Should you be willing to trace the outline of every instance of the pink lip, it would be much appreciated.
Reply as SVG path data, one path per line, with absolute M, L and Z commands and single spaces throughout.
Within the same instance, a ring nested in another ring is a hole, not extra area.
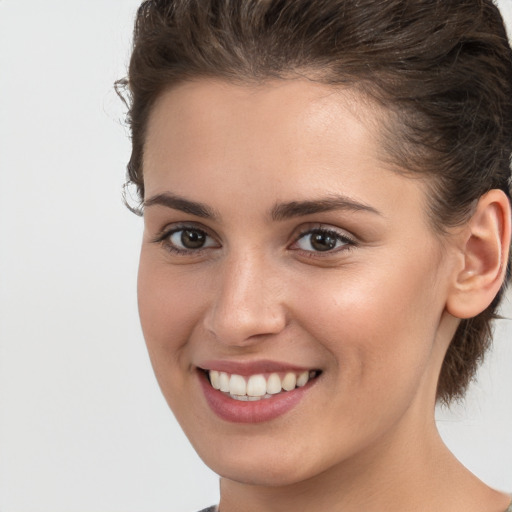
M 198 371 L 199 378 L 207 403 L 215 414 L 223 420 L 235 423 L 258 423 L 272 420 L 286 413 L 298 405 L 314 384 L 316 383 L 317 379 L 310 380 L 305 386 L 289 391 L 278 394 L 270 398 L 257 401 L 241 401 L 233 399 L 224 393 L 213 388 L 209 382 L 208 378 L 204 371 Z
M 312 370 L 316 368 L 308 368 L 267 360 L 262 360 L 250 362 L 240 362 L 221 360 L 212 360 L 210 361 L 205 361 L 198 365 L 201 369 L 208 370 L 215 370 L 237 375 L 247 376 L 256 374 L 287 372 L 295 372 L 299 373 L 308 370 Z

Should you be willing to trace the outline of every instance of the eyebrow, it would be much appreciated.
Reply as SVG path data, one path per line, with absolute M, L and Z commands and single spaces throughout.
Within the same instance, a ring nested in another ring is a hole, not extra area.
M 302 201 L 294 201 L 275 205 L 271 211 L 271 218 L 276 221 L 279 221 L 312 214 L 337 210 L 353 212 L 357 212 L 361 211 L 381 215 L 379 211 L 369 205 L 356 201 L 345 196 L 335 195 L 316 200 Z
M 341 195 L 336 195 L 315 200 L 299 201 L 294 201 L 276 204 L 271 210 L 270 215 L 271 219 L 275 221 L 282 221 L 287 219 L 309 215 L 317 213 L 338 210 L 353 212 L 357 212 L 361 211 L 381 215 L 379 211 L 369 205 L 362 203 Z M 166 192 L 153 196 L 144 202 L 143 207 L 149 207 L 158 205 L 177 210 L 202 218 L 213 219 L 218 219 L 220 216 L 212 209 L 204 203 L 189 200 L 174 194 Z
M 144 208 L 158 205 L 181 211 L 202 218 L 210 218 L 214 219 L 219 216 L 209 207 L 203 203 L 192 201 L 170 193 L 163 193 L 153 196 L 143 203 Z

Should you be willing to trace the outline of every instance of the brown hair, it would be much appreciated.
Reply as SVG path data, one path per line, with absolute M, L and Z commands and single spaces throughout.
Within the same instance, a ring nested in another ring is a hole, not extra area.
M 144 196 L 143 160 L 146 125 L 151 108 L 162 91 L 180 82 L 200 77 L 217 77 L 232 81 L 253 82 L 304 75 L 327 84 L 352 86 L 383 105 L 393 123 L 383 127 L 385 150 L 391 161 L 406 171 L 427 174 L 431 192 L 429 213 L 436 230 L 466 221 L 478 198 L 491 189 L 501 189 L 510 197 L 510 169 L 512 142 L 512 53 L 500 13 L 490 0 L 273 0 L 146 0 L 139 7 L 136 19 L 133 50 L 127 79 L 120 81 L 118 87 L 128 87 L 128 120 L 132 133 L 132 154 L 128 166 L 128 181 L 136 186 L 141 202 Z M 447 402 L 462 397 L 490 343 L 491 323 L 504 290 L 505 283 L 492 304 L 478 316 L 461 322 L 445 357 L 438 384 L 438 399 Z

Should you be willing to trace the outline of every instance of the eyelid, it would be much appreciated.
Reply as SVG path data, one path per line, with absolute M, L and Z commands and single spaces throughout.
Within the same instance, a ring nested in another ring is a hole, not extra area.
M 180 222 L 169 224 L 160 230 L 150 241 L 151 243 L 162 244 L 166 249 L 175 253 L 185 255 L 200 254 L 202 251 L 214 248 L 213 246 L 202 247 L 195 249 L 191 249 L 181 248 L 176 246 L 170 242 L 170 238 L 174 233 L 186 230 L 195 230 L 203 233 L 217 243 L 216 247 L 220 247 L 221 245 L 216 236 L 211 233 L 211 231 L 202 224 L 191 221 L 192 222 Z
M 289 249 L 305 253 L 312 257 L 326 257 L 331 256 L 341 251 L 345 251 L 359 244 L 358 240 L 354 235 L 343 229 L 330 224 L 318 223 L 309 223 L 299 227 L 292 236 L 292 241 L 288 246 Z M 197 255 L 204 251 L 214 248 L 222 247 L 217 236 L 211 233 L 211 230 L 202 224 L 192 221 L 187 222 L 180 222 L 168 224 L 157 233 L 150 241 L 152 243 L 162 244 L 165 248 L 175 253 L 185 255 Z M 295 247 L 300 239 L 308 235 L 317 232 L 330 233 L 334 234 L 337 238 L 345 243 L 340 247 L 325 251 L 319 251 L 307 250 Z M 193 249 L 180 248 L 173 244 L 169 240 L 174 233 L 187 229 L 192 230 L 196 230 L 202 232 L 208 237 L 215 241 L 216 246 L 210 246 Z
M 293 250 L 297 250 L 319 257 L 324 257 L 335 254 L 335 253 L 349 249 L 357 245 L 358 241 L 355 236 L 343 229 L 327 224 L 316 223 L 314 224 L 310 224 L 306 226 L 302 226 L 297 233 L 293 236 L 293 240 L 289 247 Z M 293 246 L 297 244 L 299 240 L 308 235 L 316 232 L 331 233 L 335 234 L 337 238 L 347 243 L 339 248 L 326 251 L 309 251 L 298 248 L 293 249 Z

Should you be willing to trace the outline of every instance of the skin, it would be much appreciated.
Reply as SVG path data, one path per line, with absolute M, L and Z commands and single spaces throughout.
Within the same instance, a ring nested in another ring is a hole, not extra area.
M 148 125 L 144 166 L 146 197 L 144 238 L 141 253 L 138 290 L 141 321 L 154 370 L 166 400 L 200 456 L 221 478 L 221 512 L 291 510 L 376 511 L 504 511 L 509 500 L 478 481 L 453 458 L 440 439 L 434 422 L 435 390 L 442 360 L 459 321 L 449 310 L 459 307 L 463 286 L 470 290 L 472 270 L 465 253 L 471 234 L 462 229 L 442 238 L 433 231 L 426 214 L 426 186 L 421 180 L 405 177 L 382 163 L 377 119 L 384 114 L 355 94 L 300 79 L 245 86 L 212 80 L 200 80 L 180 85 L 164 93 L 154 106 Z M 209 409 L 199 383 L 197 367 L 210 359 L 243 362 L 271 360 L 323 371 L 296 408 L 270 421 L 253 424 L 237 424 L 222 420 Z M 315 201 L 341 196 L 360 206 L 272 219 L 276 206 L 296 201 Z M 176 253 L 181 237 L 164 235 L 183 226 L 208 234 L 204 248 Z M 315 251 L 307 232 L 322 227 L 342 237 L 332 251 Z M 159 201 L 163 193 L 204 205 L 214 216 L 181 211 L 182 204 Z

